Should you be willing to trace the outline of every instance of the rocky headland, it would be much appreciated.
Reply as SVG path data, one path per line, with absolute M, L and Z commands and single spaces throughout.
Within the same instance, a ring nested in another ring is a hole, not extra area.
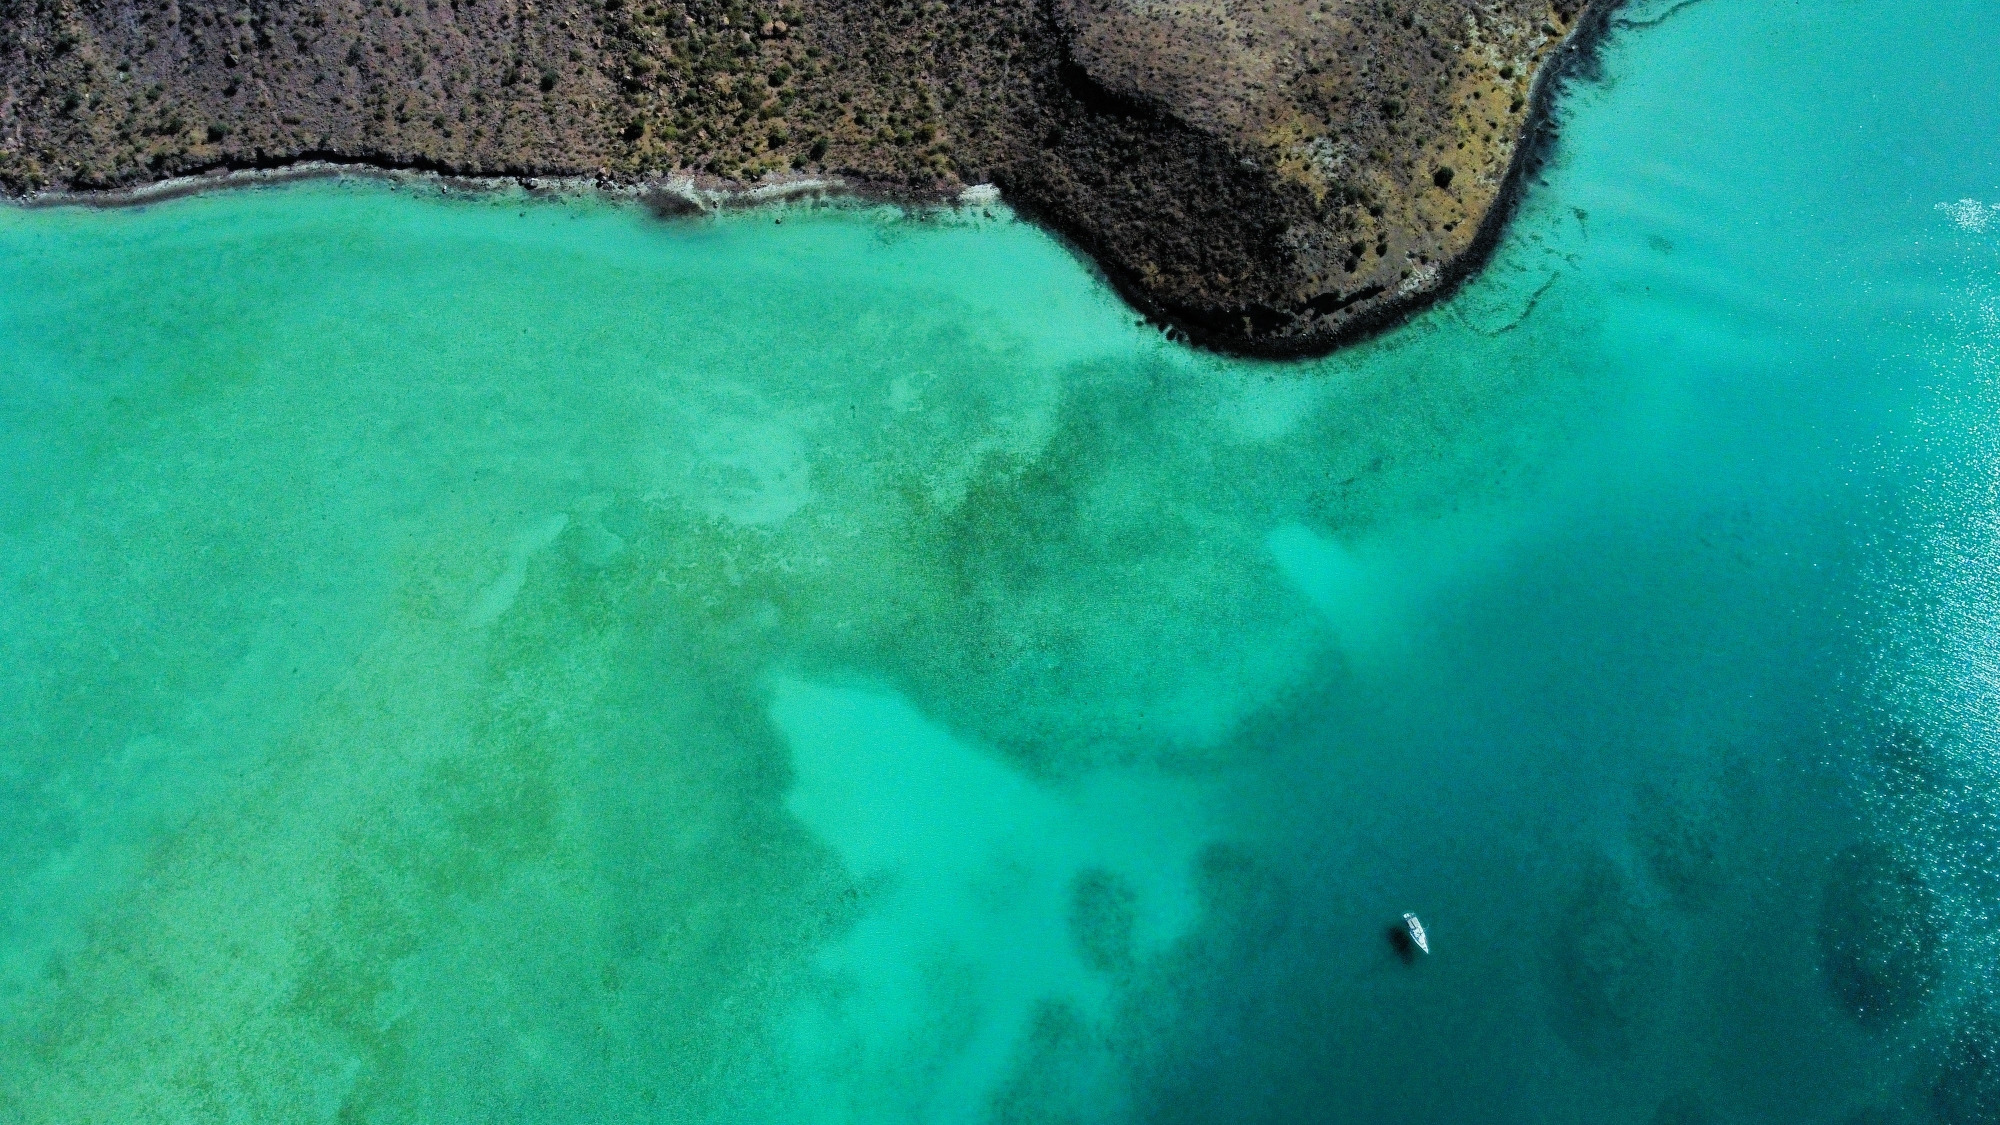
M 11 195 L 119 189 L 215 169 L 269 168 L 320 159 L 482 177 L 582 176 L 625 186 L 692 176 L 716 186 L 814 174 L 924 197 L 992 181 L 1012 203 L 1075 241 L 1137 306 L 1209 347 L 1268 354 L 1315 353 L 1379 327 L 1445 293 L 1484 258 L 1546 134 L 1548 103 L 1571 61 L 1584 58 L 1615 0 L 694 0 L 0 0 L 0 189 Z

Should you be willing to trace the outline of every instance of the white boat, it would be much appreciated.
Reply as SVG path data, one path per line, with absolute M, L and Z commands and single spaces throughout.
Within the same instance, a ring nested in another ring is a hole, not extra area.
M 1415 914 L 1406 912 L 1402 915 L 1410 937 L 1417 948 L 1426 954 L 1430 953 L 1426 933 L 1422 924 Z

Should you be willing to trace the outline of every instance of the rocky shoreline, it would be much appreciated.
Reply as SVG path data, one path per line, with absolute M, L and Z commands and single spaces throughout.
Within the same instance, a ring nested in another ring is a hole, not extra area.
M 1268 0 L 1261 8 L 1096 0 L 957 8 L 898 0 L 787 6 L 774 16 L 733 0 L 628 6 L 633 0 L 581 0 L 540 13 L 528 0 L 378 0 L 268 12 L 205 10 L 206 0 L 128 0 L 122 9 L 82 11 L 69 0 L 0 0 L 0 190 L 24 204 L 130 205 L 233 184 L 340 174 L 419 175 L 464 188 L 511 182 L 536 190 L 597 190 L 649 199 L 663 215 L 815 191 L 931 206 L 994 184 L 1018 212 L 1067 238 L 1147 317 L 1203 348 L 1276 357 L 1318 354 L 1391 326 L 1450 293 L 1483 265 L 1554 137 L 1553 108 L 1563 84 L 1588 67 L 1620 0 L 1392 0 Z M 523 93 L 519 67 L 530 26 L 567 34 L 566 72 L 550 67 Z M 354 88 L 374 72 L 370 51 L 396 64 L 371 88 L 401 109 L 343 121 Z M 652 52 L 605 57 L 623 17 L 654 30 Z M 420 28 L 410 52 L 384 35 L 411 22 L 456 29 L 448 50 Z M 418 120 L 426 74 L 440 111 Z M 496 28 L 511 31 L 513 46 L 494 46 Z

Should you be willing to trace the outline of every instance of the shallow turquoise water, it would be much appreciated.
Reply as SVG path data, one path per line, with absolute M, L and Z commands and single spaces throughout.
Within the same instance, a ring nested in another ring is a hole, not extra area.
M 1009 219 L 816 206 L 665 225 L 626 208 L 323 183 L 216 195 L 124 212 L 0 212 L 0 1120 L 65 1121 L 1058 1121 L 1979 1122 L 2000 1119 L 2000 660 L 2000 78 L 1991 5 L 1705 1 L 1615 37 L 1599 78 L 1572 90 L 1561 149 L 1491 270 L 1458 299 L 1375 343 L 1305 365 L 1221 361 L 1161 341 L 1047 236 Z M 1435 954 L 1406 965 L 1384 935 L 1405 909 L 1424 916 Z

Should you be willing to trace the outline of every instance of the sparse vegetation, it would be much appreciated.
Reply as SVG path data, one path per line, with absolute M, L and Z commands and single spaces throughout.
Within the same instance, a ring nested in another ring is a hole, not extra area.
M 1370 265 L 1346 248 L 1395 229 L 1420 261 L 1448 260 L 1469 244 L 1498 192 L 1527 110 L 1528 71 L 1553 42 L 1538 29 L 1579 23 L 1582 1 L 1388 0 L 1354 8 L 1351 21 L 1302 32 L 1276 8 L 1243 14 L 1274 53 L 1252 67 L 1227 44 L 1138 12 L 1089 11 L 1057 28 L 1037 0 L 958 5 L 931 0 L 807 0 L 777 5 L 728 0 L 554 0 L 515 12 L 480 0 L 374 0 L 362 8 L 320 0 L 250 9 L 217 0 L 134 0 L 126 19 L 58 0 L 0 0 L 0 190 L 113 186 L 230 162 L 266 164 L 290 154 L 326 153 L 482 175 L 600 174 L 633 180 L 689 172 L 735 178 L 824 171 L 931 192 L 990 178 L 1074 237 L 1163 314 L 1225 340 L 1250 335 L 1318 340 L 1400 297 L 1346 298 L 1397 277 L 1400 261 Z M 1452 214 L 1420 216 L 1415 201 L 1449 186 Z M 1241 135 L 1221 106 L 1241 104 L 1260 131 Z

